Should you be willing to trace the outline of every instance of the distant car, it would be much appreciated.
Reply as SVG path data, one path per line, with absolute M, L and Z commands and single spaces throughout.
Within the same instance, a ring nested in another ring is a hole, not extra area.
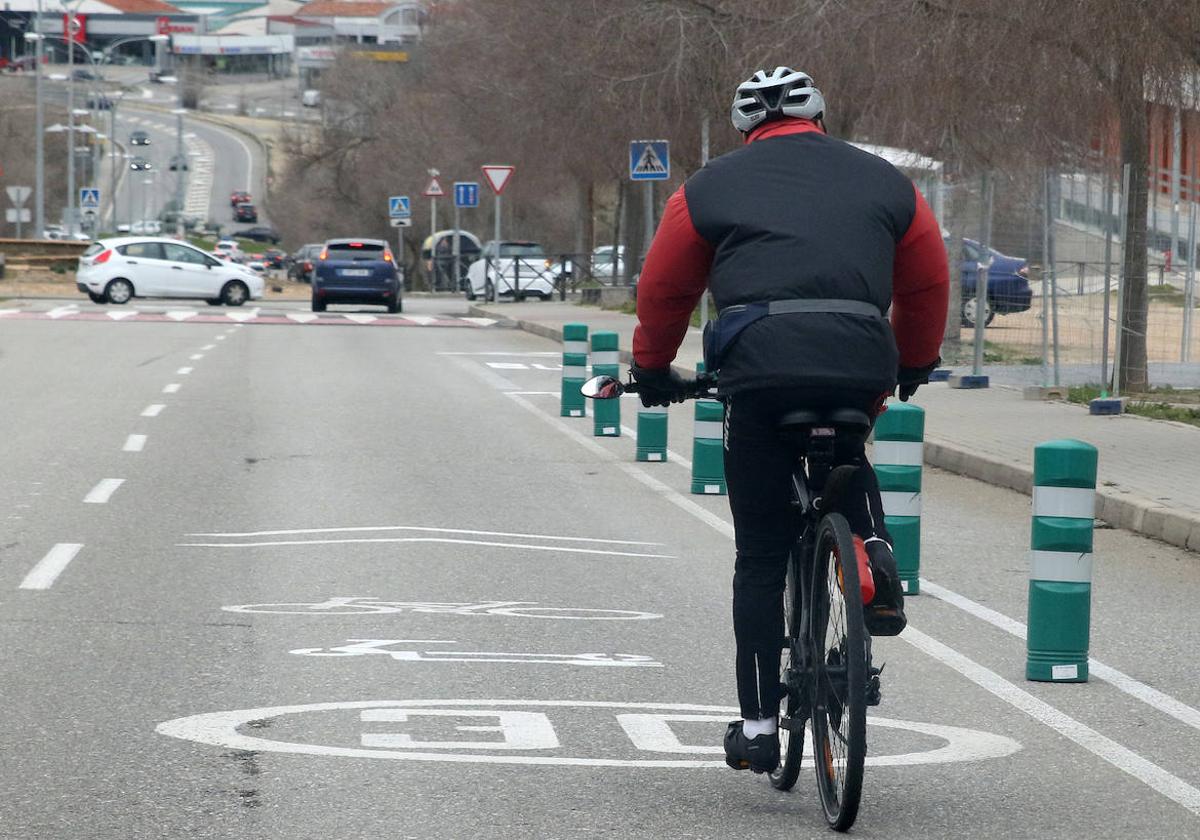
M 326 242 L 318 256 L 312 276 L 312 312 L 322 312 L 331 303 L 374 304 L 386 306 L 389 313 L 397 313 L 403 310 L 402 296 L 403 282 L 387 241 L 372 239 L 333 239 Z
M 244 256 L 237 242 L 230 239 L 221 239 L 214 245 L 214 252 L 220 255 L 225 259 L 235 262 L 240 262 Z
M 144 157 L 140 156 L 135 156 L 130 163 L 130 169 L 134 171 L 150 171 L 153 167 L 152 163 Z
M 260 275 L 265 274 L 267 269 L 267 265 L 265 260 L 261 258 L 254 258 L 245 263 L 246 267 Z
M 1032 291 L 1028 281 L 1028 262 L 1024 259 L 1005 255 L 994 249 L 990 249 L 991 263 L 988 273 L 987 304 L 984 325 L 990 325 L 998 313 L 1002 315 L 1026 311 L 1031 307 Z M 982 251 L 979 242 L 964 237 L 961 261 L 961 281 L 962 287 L 961 322 L 964 327 L 974 327 L 976 322 L 978 266 L 982 259 Z
M 256 207 L 250 203 L 239 203 L 234 209 L 234 220 L 237 222 L 247 222 L 252 223 L 257 222 L 258 216 Z
M 315 263 L 323 247 L 321 243 L 305 244 L 289 257 L 288 278 L 300 282 L 310 282 Z
M 305 89 L 301 96 L 301 104 L 305 107 L 319 107 L 321 102 L 321 95 L 319 90 L 313 89 Z
M 169 171 L 188 171 L 189 168 L 186 155 L 181 155 L 177 154 L 171 156 L 169 163 Z
M 94 110 L 110 110 L 113 106 L 113 101 L 106 95 L 102 93 L 93 93 L 88 96 L 87 101 L 87 108 Z
M 133 234 L 146 235 L 156 235 L 162 233 L 162 223 L 157 220 L 142 220 L 133 222 L 129 227 L 129 232 Z
M 151 141 L 148 132 L 142 130 L 132 131 L 130 138 L 130 144 L 136 146 L 147 146 L 151 144 Z
M 225 263 L 188 244 L 164 238 L 122 237 L 96 241 L 80 257 L 76 274 L 77 288 L 96 303 L 126 304 L 136 297 L 198 298 L 214 305 L 240 306 L 248 300 L 262 298 L 264 281 L 245 267 Z
M 276 248 L 268 248 L 263 252 L 263 257 L 268 267 L 274 269 L 280 269 L 284 268 L 287 257 L 285 252 Z
M 250 193 L 245 191 L 238 191 L 236 190 L 231 193 L 230 200 L 230 206 L 235 207 L 239 204 L 244 203 L 248 203 L 252 201 L 252 197 Z
M 234 235 L 241 238 L 261 242 L 268 242 L 272 244 L 276 244 L 280 241 L 281 237 L 275 229 L 267 226 L 256 226 L 235 231 Z
M 471 264 L 467 274 L 466 298 L 470 301 L 480 297 L 491 299 L 494 287 L 500 297 L 519 299 L 534 297 L 549 301 L 556 288 L 554 263 L 546 258 L 543 248 L 539 243 L 528 241 L 503 241 L 499 243 L 493 240 L 486 243 L 478 260 Z

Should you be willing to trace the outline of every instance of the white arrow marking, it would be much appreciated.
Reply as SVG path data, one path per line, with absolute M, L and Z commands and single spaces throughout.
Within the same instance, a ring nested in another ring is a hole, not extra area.
M 342 316 L 346 319 L 361 324 L 367 324 L 376 321 L 378 317 L 370 315 L 347 313 Z

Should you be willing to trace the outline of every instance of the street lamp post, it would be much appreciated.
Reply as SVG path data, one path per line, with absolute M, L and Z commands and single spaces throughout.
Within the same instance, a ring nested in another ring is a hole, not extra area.
M 35 129 L 36 135 L 35 148 L 35 188 L 36 192 L 35 211 L 35 237 L 43 239 L 45 219 L 44 114 L 42 92 L 42 69 L 43 47 L 40 30 L 41 22 L 42 0 L 38 0 L 34 33 L 26 33 L 26 40 L 32 40 L 27 37 L 32 34 L 36 42 L 35 55 Z

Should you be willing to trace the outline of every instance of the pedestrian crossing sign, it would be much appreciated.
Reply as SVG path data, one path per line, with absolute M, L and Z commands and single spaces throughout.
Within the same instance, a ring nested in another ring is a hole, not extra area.
M 94 210 L 100 208 L 100 190 L 97 188 L 81 188 L 79 191 L 79 197 L 80 207 L 85 210 L 91 209 Z
M 640 140 L 630 142 L 630 178 L 635 181 L 646 180 L 667 180 L 670 176 L 669 142 L 665 140 Z
M 407 218 L 411 216 L 410 201 L 408 196 L 391 196 L 389 199 L 389 218 Z

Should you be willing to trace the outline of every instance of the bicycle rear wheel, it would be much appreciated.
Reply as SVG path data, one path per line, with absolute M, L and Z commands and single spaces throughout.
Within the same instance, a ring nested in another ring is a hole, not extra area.
M 818 788 L 826 819 L 833 829 L 845 832 L 855 821 L 860 801 L 866 746 L 865 727 L 867 692 L 867 641 L 854 546 L 849 524 L 841 514 L 831 513 L 820 521 L 815 542 L 814 581 L 809 597 L 812 653 L 816 676 L 812 683 L 812 731 Z
M 784 691 L 781 701 L 781 716 L 779 734 L 781 764 L 768 776 L 775 789 L 786 791 L 793 787 L 800 774 L 804 742 L 804 729 L 807 717 L 806 700 L 800 682 L 804 664 L 798 661 L 799 653 L 798 640 L 801 636 L 802 614 L 797 555 L 794 551 L 788 562 L 784 594 L 785 636 L 783 643 L 780 681 Z

